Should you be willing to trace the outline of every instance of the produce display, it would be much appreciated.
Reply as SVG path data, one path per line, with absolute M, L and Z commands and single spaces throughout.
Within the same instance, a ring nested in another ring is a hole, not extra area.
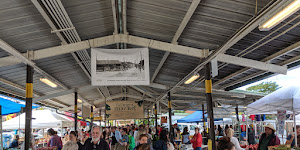
M 255 145 L 250 144 L 252 145 L 248 145 L 244 148 L 247 150 L 257 150 L 258 148 L 258 144 L 253 144 Z
M 57 150 L 57 147 L 43 147 L 42 148 L 38 148 L 35 150 Z
M 291 149 L 290 145 L 279 145 L 275 146 L 268 146 L 268 150 L 291 150 Z

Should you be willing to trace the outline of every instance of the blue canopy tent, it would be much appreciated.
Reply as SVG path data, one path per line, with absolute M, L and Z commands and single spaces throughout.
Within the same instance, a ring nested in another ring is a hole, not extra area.
M 24 101 L 14 98 L 3 95 L 0 94 L 0 104 L 2 107 L 2 115 L 6 115 L 20 112 L 21 111 L 21 107 L 25 107 L 25 101 Z M 32 108 L 36 108 L 40 106 L 33 104 Z
M 2 123 L 2 116 L 5 115 L 16 113 L 20 112 L 21 111 L 21 107 L 25 107 L 25 102 L 18 99 L 7 96 L 0 94 L 0 99 L 1 113 L 0 118 L 1 116 L 0 123 L 0 132 L 1 136 L 0 141 L 1 145 L 3 145 L 3 140 Z M 36 108 L 39 106 L 34 104 L 33 104 L 32 108 Z
M 203 122 L 203 111 L 195 111 L 195 112 L 181 119 L 177 120 L 177 123 L 196 123 Z M 218 118 L 216 119 L 215 117 L 214 121 L 221 121 L 223 120 L 222 118 Z M 205 114 L 205 118 L 207 118 L 207 114 Z M 208 119 L 204 120 L 207 121 L 207 120 Z

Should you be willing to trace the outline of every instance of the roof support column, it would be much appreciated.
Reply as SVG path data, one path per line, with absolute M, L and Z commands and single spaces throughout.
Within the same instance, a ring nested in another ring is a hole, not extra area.
M 92 105 L 90 109 L 91 109 L 90 119 L 91 117 L 90 128 L 91 129 L 92 129 L 94 118 L 93 111 L 93 107 Z
M 146 110 L 149 112 L 147 112 L 148 114 L 148 125 L 150 128 L 150 109 Z
M 0 142 L 1 150 L 3 150 L 3 136 L 2 123 L 2 107 L 0 104 L 0 135 L 1 137 Z M 18 133 L 20 131 L 19 129 Z M 20 118 L 20 117 L 19 116 L 19 118 Z
M 77 103 L 78 95 L 77 90 L 74 94 L 74 107 L 75 119 L 74 126 L 75 124 L 74 128 L 75 126 L 75 131 L 77 131 Z
M 29 149 L 31 141 L 30 142 L 31 132 L 32 132 L 31 129 L 32 110 L 32 106 L 33 90 L 33 67 L 32 67 L 29 65 L 27 65 L 27 69 L 26 84 L 26 101 L 25 110 L 26 114 L 25 125 L 25 148 L 26 150 Z
M 207 137 L 206 126 L 206 121 L 204 108 L 204 104 L 202 104 L 202 109 L 203 117 L 202 115 L 203 119 L 203 125 L 204 133 L 204 137 Z M 207 138 L 203 143 L 206 145 L 207 145 Z
M 206 97 L 207 107 L 208 117 L 210 120 L 210 129 L 209 136 L 210 140 L 212 143 L 212 150 L 216 150 L 215 136 L 214 125 L 213 109 L 212 94 L 212 85 L 211 76 L 210 63 L 209 63 L 205 65 L 205 79 Z
M 158 127 L 158 123 L 157 118 L 158 120 L 157 115 L 157 104 L 155 104 L 155 126 L 156 132 L 156 136 L 158 136 L 158 132 L 157 127 Z
M 238 124 L 239 137 L 241 140 L 241 134 L 240 125 L 239 114 L 237 113 L 239 113 L 238 109 L 238 105 L 237 104 L 235 109 L 236 113 L 236 117 L 238 122 Z
M 173 137 L 173 135 L 172 130 L 173 132 L 172 125 L 172 116 L 171 112 L 172 110 L 171 97 L 171 93 L 169 90 L 168 95 L 168 103 L 169 117 L 169 136 L 172 143 Z

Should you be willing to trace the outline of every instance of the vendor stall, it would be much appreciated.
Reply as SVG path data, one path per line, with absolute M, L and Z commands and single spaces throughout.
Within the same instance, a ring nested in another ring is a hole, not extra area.
M 203 111 L 195 111 L 195 112 L 181 119 L 177 120 L 178 123 L 198 123 L 203 122 Z M 216 119 L 215 117 L 214 121 L 221 121 L 224 119 L 222 118 Z M 207 114 L 205 114 L 205 118 L 207 118 Z M 207 120 L 208 119 L 204 120 L 207 121 Z
M 71 120 L 64 116 L 56 113 L 49 110 L 33 110 L 32 113 L 32 129 L 38 129 L 57 128 L 61 128 L 61 136 L 63 135 L 62 130 L 63 127 L 72 127 L 74 123 Z M 24 113 L 10 120 L 3 122 L 3 130 L 23 129 L 25 128 L 25 118 L 26 114 Z M 40 147 L 44 147 L 48 140 L 45 137 L 44 130 L 39 130 L 42 131 L 43 136 L 37 137 L 40 139 L 35 139 L 37 143 L 35 143 L 35 145 L 39 145 Z M 21 136 L 20 141 L 24 140 Z
M 282 88 L 258 100 L 252 103 L 247 106 L 247 110 L 248 114 L 275 114 L 278 112 L 286 111 L 288 113 L 293 113 L 294 126 L 296 129 L 296 113 L 300 112 L 300 87 L 298 86 L 292 86 L 290 87 Z M 295 145 L 297 145 L 297 137 L 296 135 L 295 138 Z M 297 135 L 296 130 L 295 128 L 295 134 Z
M 32 113 L 32 129 L 54 128 L 61 127 L 69 127 L 73 126 L 73 121 L 69 120 L 67 117 L 57 114 L 56 113 L 49 110 L 33 110 Z M 18 129 L 19 127 L 22 129 L 26 128 L 25 127 L 25 113 L 22 114 L 12 119 L 7 121 L 3 122 L 3 130 L 14 129 Z

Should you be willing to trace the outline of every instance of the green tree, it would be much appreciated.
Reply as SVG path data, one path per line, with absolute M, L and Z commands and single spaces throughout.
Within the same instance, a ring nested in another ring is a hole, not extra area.
M 175 110 L 174 113 L 185 113 L 185 111 L 181 110 Z
M 259 84 L 249 87 L 245 90 L 253 92 L 258 92 L 262 93 L 269 94 L 275 91 L 280 88 L 279 85 L 275 82 L 269 81 L 271 82 L 263 82 Z

